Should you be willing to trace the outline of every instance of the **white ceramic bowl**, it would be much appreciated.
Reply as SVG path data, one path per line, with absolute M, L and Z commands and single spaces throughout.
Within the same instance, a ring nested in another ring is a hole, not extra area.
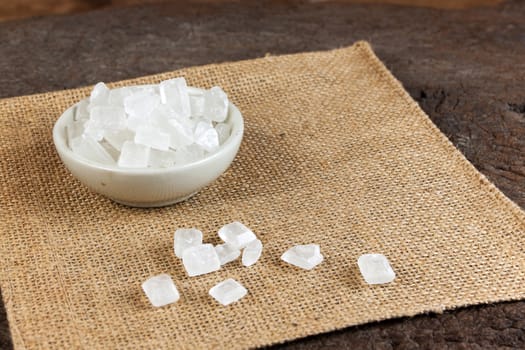
M 116 164 L 110 166 L 94 162 L 79 156 L 71 151 L 67 144 L 66 126 L 74 120 L 75 104 L 65 111 L 56 122 L 53 129 L 53 140 L 58 153 L 62 161 L 70 172 L 82 183 L 92 190 L 122 204 L 135 207 L 156 207 L 170 205 L 187 199 L 220 176 L 230 165 L 237 153 L 243 136 L 244 126 L 242 115 L 236 106 L 230 103 L 226 123 L 231 125 L 231 136 L 221 145 L 218 150 L 202 159 L 192 163 L 164 168 L 154 168 L 132 169 L 119 168 Z M 202 89 L 190 88 L 194 93 L 198 93 Z

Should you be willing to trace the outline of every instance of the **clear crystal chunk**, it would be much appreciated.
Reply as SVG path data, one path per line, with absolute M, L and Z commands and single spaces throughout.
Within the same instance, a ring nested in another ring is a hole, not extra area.
M 380 254 L 364 254 L 359 257 L 357 262 L 361 273 L 367 284 L 383 284 L 392 282 L 395 278 L 395 273 L 392 268 L 388 260 L 384 255 Z
M 226 118 L 228 113 L 228 104 L 229 106 L 228 98 L 225 92 L 219 87 L 216 86 L 204 92 L 203 116 L 207 119 L 213 121 L 219 122 L 223 122 Z
M 312 269 L 323 261 L 323 257 L 320 251 L 319 245 L 313 244 L 309 244 L 307 245 L 297 245 L 291 248 L 284 253 L 281 257 L 282 260 L 288 263 L 301 268 L 308 270 Z
M 146 146 L 159 150 L 166 151 L 169 149 L 170 143 L 170 136 L 168 133 L 164 132 L 159 129 L 148 126 L 141 126 L 136 129 L 135 134 L 134 140 L 136 144 L 140 144 Z
M 124 129 L 124 130 L 113 131 L 109 131 L 104 133 L 104 139 L 113 147 L 119 151 L 121 151 L 123 144 L 127 141 L 131 141 L 133 140 L 135 135 L 134 132 L 128 129 Z
M 200 95 L 191 95 L 189 96 L 190 100 L 191 112 L 191 116 L 196 117 L 202 117 L 204 113 L 204 97 L 201 93 Z
M 229 278 L 219 283 L 210 289 L 209 294 L 216 300 L 220 303 L 225 306 L 235 302 L 239 300 L 244 297 L 248 293 L 247 289 L 238 282 L 231 278 Z
M 134 143 L 133 141 L 126 141 L 123 145 L 121 151 L 118 161 L 118 166 L 128 168 L 144 168 L 148 166 L 150 153 L 150 148 L 146 146 Z
M 247 245 L 244 249 L 242 255 L 242 264 L 247 267 L 248 267 L 256 263 L 260 257 L 262 253 L 263 246 L 261 241 L 258 238 Z
M 145 89 L 134 92 L 128 96 L 123 99 L 125 111 L 130 117 L 134 117 L 143 120 L 147 118 L 160 102 L 159 96 L 153 91 Z
M 142 288 L 152 305 L 156 307 L 161 307 L 178 301 L 180 297 L 179 293 L 173 281 L 169 275 L 165 274 L 160 274 L 155 276 L 151 277 L 142 283 Z
M 226 243 L 215 246 L 215 249 L 219 258 L 221 265 L 224 265 L 235 260 L 239 257 L 241 253 L 240 250 L 233 247 Z
M 110 91 L 108 87 L 102 82 L 100 82 L 96 84 L 91 92 L 89 99 L 89 105 L 90 107 L 106 105 L 108 104 L 108 100 Z
M 84 125 L 83 135 L 85 138 L 89 138 L 98 141 L 102 140 L 104 136 L 105 132 L 105 130 L 99 126 L 94 122 L 90 120 L 87 120 Z
M 194 133 L 195 139 L 195 143 L 201 147 L 208 152 L 212 152 L 216 150 L 219 146 L 219 137 L 217 132 L 211 123 L 201 121 L 197 123 Z
M 89 119 L 90 125 L 96 128 L 102 129 L 105 131 L 116 131 L 125 129 L 127 124 L 126 115 L 124 109 L 120 107 L 104 106 L 96 106 L 91 108 L 90 113 Z
M 248 244 L 257 239 L 256 235 L 246 226 L 239 222 L 233 222 L 223 226 L 218 232 L 220 238 L 226 243 L 237 249 L 241 249 L 245 248 Z
M 217 132 L 219 140 L 219 144 L 223 145 L 225 141 L 230 137 L 231 131 L 231 126 L 228 124 L 223 123 L 219 123 L 214 127 Z
M 88 137 L 80 136 L 71 140 L 70 147 L 74 153 L 92 161 L 103 164 L 112 165 L 116 162 L 114 160 L 111 156 L 97 141 Z
M 178 116 L 182 118 L 190 117 L 191 111 L 190 100 L 186 80 L 182 77 L 178 78 L 162 81 L 159 86 L 160 96 L 161 102 L 170 106 L 176 114 Z
M 199 230 L 195 228 L 180 228 L 175 231 L 174 238 L 174 252 L 177 257 L 182 258 L 184 252 L 187 248 L 202 245 L 203 233 Z
M 84 125 L 86 121 L 84 120 L 76 120 L 78 121 L 73 121 L 73 122 L 66 126 L 66 132 L 67 136 L 68 144 L 71 148 L 72 140 L 82 135 L 84 131 Z
M 183 251 L 182 260 L 183 258 L 183 264 L 187 272 L 190 277 L 196 276 L 208 273 L 219 270 L 221 265 L 219 258 L 212 244 L 203 244 L 201 245 L 195 246 L 187 248 Z
M 84 99 L 79 102 L 76 106 L 74 112 L 74 120 L 77 121 L 81 120 L 85 120 L 89 118 L 89 113 L 88 109 L 89 103 L 89 99 Z
M 108 101 L 108 105 L 112 106 L 123 107 L 124 107 L 124 99 L 129 96 L 133 93 L 131 88 L 127 87 L 121 87 L 123 88 L 111 89 L 109 92 Z

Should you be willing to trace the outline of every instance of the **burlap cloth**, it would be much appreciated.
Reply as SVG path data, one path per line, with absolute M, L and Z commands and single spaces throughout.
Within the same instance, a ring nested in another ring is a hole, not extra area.
M 90 92 L 85 88 L 0 100 L 1 128 L 1 288 L 16 349 L 28 348 L 243 348 L 269 344 L 376 320 L 453 308 L 463 305 L 514 299 L 525 297 L 524 244 L 525 218 L 524 213 L 481 175 L 439 131 L 373 53 L 368 44 L 361 42 L 351 47 L 327 52 L 298 54 L 186 69 L 117 83 L 151 83 L 183 74 L 193 86 L 221 85 L 244 114 L 246 130 L 241 150 L 228 172 L 185 203 L 158 209 L 135 209 L 121 206 L 86 189 L 70 176 L 56 155 L 50 134 L 54 122 L 65 108 Z M 207 242 L 218 243 L 217 228 L 236 219 L 251 227 L 265 244 L 262 259 L 249 269 L 236 261 L 211 274 L 188 279 L 172 248 L 173 231 L 180 226 L 202 228 Z M 389 258 L 398 276 L 392 285 L 366 286 L 355 263 L 360 254 L 379 251 Z M 171 306 L 158 309 L 151 307 L 139 286 L 147 277 L 164 272 L 172 275 L 181 293 L 181 301 Z M 319 243 L 326 261 L 310 272 L 284 264 L 279 258 L 287 248 L 300 243 Z M 242 301 L 224 308 L 207 295 L 210 287 L 229 276 L 245 285 L 250 292 Z

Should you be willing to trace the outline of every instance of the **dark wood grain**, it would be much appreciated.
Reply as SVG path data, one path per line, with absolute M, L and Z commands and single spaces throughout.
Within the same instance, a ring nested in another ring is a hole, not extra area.
M 170 3 L 181 2 L 177 0 L 18 0 L 16 1 L 4 1 L 0 2 L 0 21 L 33 17 L 57 14 L 69 14 L 103 8 L 128 6 L 130 5 Z M 380 3 L 397 4 L 409 6 L 416 6 L 440 8 L 465 8 L 481 6 L 494 6 L 503 0 L 315 0 L 318 2 L 335 2 L 333 1 L 348 3 Z M 223 3 L 235 1 L 236 0 L 185 0 L 197 3 Z
M 155 5 L 98 11 L 76 15 L 0 23 L 0 97 L 12 96 L 81 86 L 102 80 L 111 81 L 201 64 L 258 57 L 265 55 L 329 49 L 349 45 L 360 38 L 370 41 L 378 55 L 437 125 L 472 163 L 514 201 L 525 207 L 525 46 L 525 2 L 514 1 L 496 7 L 454 11 L 375 5 L 280 3 L 212 5 Z M 459 348 L 525 348 L 525 302 L 518 301 L 491 305 L 470 307 L 437 315 L 428 315 L 376 323 L 303 339 L 275 347 L 288 348 L 353 348 L 376 349 Z M 10 348 L 5 314 L 0 313 L 0 348 Z

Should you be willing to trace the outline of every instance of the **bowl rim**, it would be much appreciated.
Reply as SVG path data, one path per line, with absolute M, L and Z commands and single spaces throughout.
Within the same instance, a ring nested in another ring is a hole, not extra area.
M 60 130 L 68 125 L 67 119 L 72 117 L 68 113 L 81 103 L 85 103 L 89 96 L 72 105 L 65 110 L 56 121 L 53 127 L 52 134 L 55 147 L 61 157 L 66 157 L 71 161 L 82 164 L 90 168 L 124 174 L 136 175 L 155 174 L 162 174 L 180 171 L 185 171 L 200 167 L 208 162 L 212 162 L 224 153 L 229 153 L 237 148 L 242 140 L 244 129 L 244 122 L 242 114 L 238 108 L 229 100 L 228 118 L 232 118 L 231 122 L 232 128 L 230 136 L 216 151 L 197 161 L 185 164 L 174 165 L 166 168 L 155 168 L 151 167 L 143 168 L 120 168 L 117 164 L 113 165 L 103 164 L 87 159 L 76 154 L 68 147 L 66 140 L 65 133 Z M 199 94 L 205 91 L 205 89 L 187 86 L 191 94 Z M 125 87 L 153 87 L 159 84 L 140 84 L 138 85 L 130 85 Z

